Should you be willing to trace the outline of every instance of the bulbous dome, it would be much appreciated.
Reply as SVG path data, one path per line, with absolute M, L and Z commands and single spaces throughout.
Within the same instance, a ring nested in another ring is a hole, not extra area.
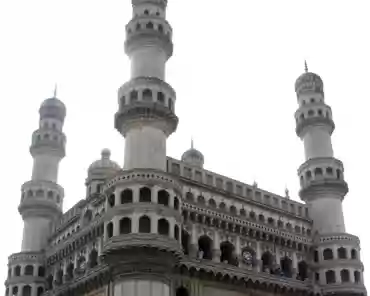
M 323 82 L 320 76 L 314 73 L 310 72 L 308 72 L 307 62 L 305 60 L 305 73 L 304 73 L 297 78 L 295 85 L 295 90 L 297 94 L 298 95 L 311 92 L 323 94 L 324 90 L 323 89 Z
M 204 157 L 202 153 L 198 150 L 193 147 L 193 144 L 192 144 L 190 149 L 184 152 L 181 158 L 182 161 L 191 165 L 199 167 L 203 167 L 204 163 Z
M 115 162 L 110 159 L 110 157 L 111 153 L 109 149 L 103 149 L 101 153 L 101 159 L 95 161 L 89 166 L 88 170 L 88 174 L 89 176 L 93 174 L 106 174 L 111 175 L 109 174 L 113 173 L 117 172 L 121 170 L 120 166 Z
M 42 104 L 39 111 L 42 118 L 49 117 L 58 119 L 62 121 L 63 121 L 66 115 L 66 108 L 63 102 L 55 97 L 44 100 Z

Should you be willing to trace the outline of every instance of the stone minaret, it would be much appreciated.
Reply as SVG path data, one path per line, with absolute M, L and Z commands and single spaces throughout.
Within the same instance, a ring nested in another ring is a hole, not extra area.
M 305 71 L 297 80 L 295 86 L 299 107 L 295 114 L 296 124 L 296 133 L 303 140 L 306 160 L 300 167 L 298 171 L 301 186 L 300 195 L 301 199 L 309 205 L 310 215 L 313 221 L 314 245 L 313 261 L 312 263 L 313 277 L 317 285 L 321 286 L 324 294 L 330 293 L 363 292 L 363 266 L 360 260 L 360 247 L 358 238 L 346 232 L 342 206 L 342 202 L 349 189 L 343 175 L 344 170 L 342 162 L 334 157 L 331 139 L 331 135 L 335 127 L 332 117 L 332 109 L 325 103 L 323 83 L 322 79 L 316 74 L 308 72 L 306 64 Z
M 176 129 L 178 121 L 175 111 L 176 94 L 170 85 L 165 82 L 165 62 L 171 57 L 173 48 L 171 27 L 166 20 L 166 10 L 167 0 L 132 0 L 133 10 L 133 17 L 126 27 L 125 51 L 131 60 L 131 79 L 118 90 L 119 109 L 115 116 L 115 127 L 125 138 L 124 170 L 121 174 L 107 182 L 103 192 L 107 197 L 106 203 L 104 243 L 102 259 L 111 266 L 115 296 L 166 296 L 173 295 L 172 291 L 171 271 L 181 257 L 181 187 L 176 178 L 166 173 L 166 140 Z
M 57 183 L 59 162 L 65 155 L 65 136 L 62 131 L 66 110 L 64 104 L 59 100 L 55 97 L 45 100 L 42 104 L 39 111 L 40 115 L 39 128 L 32 134 L 32 142 L 30 148 L 30 152 L 34 160 L 31 180 L 23 184 L 21 190 L 21 201 L 19 206 L 19 210 L 24 222 L 22 245 L 21 252 L 10 256 L 8 265 L 9 269 L 8 274 L 9 286 L 10 294 L 14 293 L 14 289 L 19 290 L 20 295 L 35 295 L 44 289 L 42 276 L 44 278 L 44 251 L 47 247 L 48 239 L 51 233 L 54 222 L 61 217 L 64 193 L 63 188 Z

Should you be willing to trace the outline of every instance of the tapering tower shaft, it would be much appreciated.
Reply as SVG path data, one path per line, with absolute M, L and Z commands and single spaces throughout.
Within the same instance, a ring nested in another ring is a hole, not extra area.
M 172 41 L 172 30 L 165 18 L 167 0 L 133 0 L 133 17 L 126 27 L 126 35 L 125 50 L 131 61 L 131 80 L 123 85 L 118 91 L 119 103 L 119 110 L 116 114 L 115 123 L 116 129 L 125 136 L 125 150 L 124 169 L 147 168 L 166 170 L 166 141 L 168 136 L 176 130 L 178 120 L 174 112 L 174 107 L 176 95 L 171 86 L 165 82 L 165 68 L 166 62 L 172 55 L 173 46 Z

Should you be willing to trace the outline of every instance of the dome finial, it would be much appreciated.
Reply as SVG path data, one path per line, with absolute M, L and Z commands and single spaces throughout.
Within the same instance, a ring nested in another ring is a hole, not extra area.
M 102 159 L 109 159 L 111 154 L 110 150 L 108 148 L 104 148 L 101 152 Z
M 194 149 L 194 141 L 192 136 L 191 139 L 191 149 Z
M 55 83 L 54 94 L 53 98 L 57 98 L 57 83 Z
M 307 74 L 308 70 L 307 61 L 305 59 L 305 71 Z

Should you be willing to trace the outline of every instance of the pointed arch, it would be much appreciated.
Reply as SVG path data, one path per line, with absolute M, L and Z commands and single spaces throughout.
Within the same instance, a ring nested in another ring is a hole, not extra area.
M 142 187 L 141 189 L 140 187 L 139 196 L 139 201 L 142 202 L 149 202 L 149 203 L 151 202 L 151 198 L 152 192 L 150 188 L 146 187 Z
M 168 236 L 169 234 L 169 222 L 164 218 L 162 218 L 158 220 L 158 234 L 163 235 L 164 235 Z
M 131 229 L 132 225 L 131 227 L 131 219 L 127 217 L 125 217 L 120 220 L 120 234 L 127 234 L 131 233 L 132 230 Z
M 121 204 L 123 204 L 132 203 L 133 201 L 133 191 L 130 189 L 125 189 L 121 192 L 120 197 Z
M 158 191 L 158 204 L 163 204 L 161 205 L 168 206 L 169 204 L 170 194 L 165 190 L 161 189 L 163 190 Z
M 141 216 L 139 220 L 139 233 L 151 233 L 151 219 L 147 216 Z

